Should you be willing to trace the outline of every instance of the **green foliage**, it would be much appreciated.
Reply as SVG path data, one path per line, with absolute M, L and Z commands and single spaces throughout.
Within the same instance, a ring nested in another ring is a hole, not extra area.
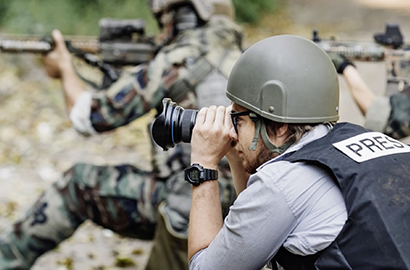
M 8 0 L 0 0 L 0 26 L 1 24 L 4 20 L 5 16 L 6 15 L 8 11 L 9 5 L 12 2 Z
M 99 31 L 98 24 L 99 19 L 108 17 L 122 19 L 131 19 L 140 18 L 145 20 L 147 24 L 147 32 L 154 33 L 158 31 L 155 19 L 153 18 L 145 0 L 57 0 L 15 0 L 11 1 L 7 0 L 0 0 L 0 10 L 4 5 L 6 11 L 0 11 L 0 28 L 8 32 L 32 34 L 41 34 L 50 33 L 53 29 L 57 29 L 61 30 L 63 34 L 76 35 L 98 35 Z
M 239 22 L 245 23 L 249 23 L 253 24 L 258 22 L 262 14 L 273 11 L 279 7 L 281 0 L 232 0 L 235 7 L 235 11 L 236 19 Z
M 70 35 L 99 35 L 98 21 L 102 18 L 132 19 L 139 18 L 143 19 L 147 22 L 146 30 L 150 33 L 158 33 L 157 24 L 150 11 L 147 4 L 147 0 L 54 0 L 0 0 L 0 30 L 4 32 L 14 33 L 35 34 L 48 34 L 54 29 L 59 29 L 63 34 Z M 256 23 L 263 13 L 274 10 L 278 5 L 281 0 L 232 0 L 235 6 L 236 18 L 239 22 L 250 23 Z

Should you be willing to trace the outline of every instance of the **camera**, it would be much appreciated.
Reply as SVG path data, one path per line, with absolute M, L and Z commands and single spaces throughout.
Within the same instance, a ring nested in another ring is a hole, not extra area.
M 185 109 L 178 105 L 169 98 L 164 98 L 162 101 L 163 108 L 162 112 L 155 120 L 152 126 L 151 134 L 153 139 L 156 144 L 163 148 L 164 152 L 169 149 L 182 142 L 188 143 L 191 141 L 192 131 L 195 124 L 198 111 L 196 110 Z

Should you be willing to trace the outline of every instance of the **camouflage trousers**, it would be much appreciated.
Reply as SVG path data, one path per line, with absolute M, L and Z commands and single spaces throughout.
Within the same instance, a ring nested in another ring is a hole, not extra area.
M 36 259 L 44 253 L 55 248 L 58 244 L 72 235 L 75 231 L 88 218 L 97 224 L 114 231 L 122 235 L 142 239 L 153 239 L 157 225 L 157 218 L 163 222 L 157 210 L 162 201 L 166 203 L 167 197 L 177 198 L 165 181 L 156 180 L 152 173 L 139 170 L 130 165 L 114 166 L 96 166 L 88 164 L 77 164 L 65 173 L 61 178 L 48 188 L 30 209 L 8 230 L 3 233 L 0 238 L 0 269 L 29 269 L 34 263 Z M 151 256 L 161 256 L 161 258 L 150 258 L 151 263 L 166 259 L 173 260 L 177 257 L 182 258 L 182 262 L 187 266 L 186 256 L 180 256 L 186 252 L 186 244 L 181 244 L 182 251 L 171 248 L 164 248 L 171 252 L 175 252 L 179 255 L 170 254 L 164 255 L 154 251 Z M 154 250 L 165 249 L 159 245 L 174 245 L 161 235 L 154 243 Z M 187 184 L 183 178 L 183 169 L 174 174 L 174 182 L 182 181 L 183 185 Z M 229 195 L 223 205 L 225 209 L 233 202 L 235 196 Z M 228 186 L 229 191 L 220 193 L 230 194 L 234 192 L 233 186 Z M 163 262 L 170 267 L 176 262 Z M 179 241 L 186 242 L 186 237 L 180 237 Z M 188 225 L 188 214 L 184 216 Z

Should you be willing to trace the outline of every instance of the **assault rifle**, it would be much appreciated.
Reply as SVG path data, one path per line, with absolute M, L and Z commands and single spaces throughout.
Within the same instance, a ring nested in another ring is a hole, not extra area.
M 319 37 L 317 29 L 313 31 L 313 38 L 312 40 L 328 53 L 336 53 L 352 61 L 356 61 L 377 62 L 384 61 L 386 65 L 387 89 L 386 94 L 388 95 L 394 92 L 400 91 L 404 89 L 404 87 L 410 83 L 410 46 L 405 44 L 403 36 L 400 30 L 399 25 L 395 24 L 387 24 L 384 33 L 376 33 L 373 37 L 374 41 L 365 42 L 355 41 L 338 41 L 333 37 L 329 39 L 323 39 Z
M 116 20 L 108 18 L 103 18 L 99 22 L 100 33 L 98 37 L 78 36 L 65 36 L 65 41 L 67 48 L 73 55 L 82 59 L 88 64 L 101 70 L 103 74 L 103 80 L 102 85 L 98 85 L 82 77 L 85 81 L 91 84 L 98 89 L 104 89 L 117 80 L 123 66 L 130 65 L 137 65 L 148 61 L 154 56 L 156 49 L 153 36 L 149 36 L 145 34 L 145 21 L 140 19 L 132 20 Z M 49 36 L 17 35 L 0 34 L 0 52 L 11 53 L 46 53 L 54 49 L 55 45 L 53 38 Z

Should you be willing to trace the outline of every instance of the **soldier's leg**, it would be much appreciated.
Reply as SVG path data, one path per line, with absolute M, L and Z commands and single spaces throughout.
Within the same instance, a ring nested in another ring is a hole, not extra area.
M 155 218 L 158 205 L 166 198 L 165 186 L 163 182 L 156 182 L 150 173 L 143 172 L 131 166 L 95 166 L 87 164 L 77 164 L 64 174 L 62 178 L 44 192 L 38 200 L 19 221 L 15 223 L 11 229 L 3 233 L 0 239 L 0 269 L 28 269 L 40 255 L 52 249 L 65 239 L 71 236 L 79 225 L 88 218 L 96 223 L 122 234 L 147 239 L 152 239 L 156 224 Z
M 175 174 L 167 181 L 168 193 L 167 200 L 160 204 L 157 219 L 157 228 L 155 234 L 153 248 L 145 270 L 153 270 L 162 269 L 160 270 L 188 269 L 188 262 L 187 245 L 189 216 L 191 200 L 191 185 L 184 181 L 183 171 Z M 227 215 L 232 204 L 236 197 L 236 193 L 234 188 L 229 169 L 226 167 L 219 167 L 219 179 L 218 179 L 223 218 Z
M 166 202 L 163 202 L 159 207 L 157 222 L 157 227 L 154 239 L 154 243 L 149 260 L 145 269 L 148 270 L 154 270 L 158 269 L 165 270 L 177 269 L 179 270 L 188 269 L 187 252 L 187 240 L 188 236 L 185 234 L 176 232 L 172 227 L 168 219 L 164 210 L 167 207 Z

